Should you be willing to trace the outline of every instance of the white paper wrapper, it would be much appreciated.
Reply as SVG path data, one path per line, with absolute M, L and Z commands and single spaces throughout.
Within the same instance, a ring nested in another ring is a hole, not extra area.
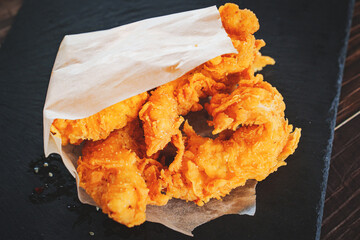
M 61 146 L 61 140 L 50 133 L 50 127 L 54 119 L 80 119 L 90 116 L 111 105 L 174 80 L 201 64 L 219 55 L 237 52 L 222 26 L 220 16 L 216 6 L 149 19 L 107 30 L 81 34 L 65 36 L 60 46 L 54 65 L 49 85 L 43 114 L 44 134 L 44 149 L 46 157 L 52 153 L 59 153 L 62 157 L 64 164 L 73 176 L 78 180 L 76 169 L 76 162 L 81 152 L 81 146 Z M 198 225 L 225 214 L 236 213 L 254 214 L 255 208 L 255 197 L 254 184 L 250 183 L 247 187 L 236 189 L 222 201 L 214 200 L 200 208 L 194 204 L 178 200 L 172 200 L 164 207 L 148 206 L 147 211 L 147 220 L 163 224 L 175 230 L 191 235 L 191 231 Z M 83 189 L 78 188 L 78 195 L 81 202 L 96 205 Z

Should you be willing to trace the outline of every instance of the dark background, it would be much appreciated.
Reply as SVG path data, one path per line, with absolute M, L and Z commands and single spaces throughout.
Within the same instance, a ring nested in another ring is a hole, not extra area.
M 112 221 L 92 207 L 77 203 L 74 182 L 57 158 L 42 160 L 42 109 L 52 66 L 60 41 L 64 35 L 108 28 L 146 18 L 224 3 L 211 1 L 148 2 L 142 1 L 129 3 L 114 1 L 64 1 L 60 3 L 49 1 L 27 1 L 21 10 L 6 41 L 0 51 L 0 103 L 2 114 L 0 124 L 0 158 L 4 164 L 0 171 L 1 195 L 0 219 L 3 239 L 72 239 L 105 238 L 111 239 L 176 238 L 187 238 L 158 224 L 147 223 L 139 227 L 128 229 Z M 238 1 L 239 7 L 252 9 L 260 19 L 261 29 L 255 36 L 266 39 L 267 45 L 262 51 L 264 55 L 269 55 L 277 59 L 277 64 L 262 71 L 265 79 L 278 88 L 283 95 L 287 105 L 286 115 L 294 125 L 303 128 L 303 135 L 297 152 L 288 159 L 288 166 L 281 169 L 257 186 L 257 212 L 255 217 L 239 216 L 224 216 L 194 230 L 195 238 L 213 239 L 242 237 L 246 239 L 314 239 L 320 226 L 334 125 L 351 12 L 353 2 L 343 1 Z M 40 167 L 39 174 L 34 174 L 33 167 Z M 47 177 L 50 170 L 54 174 L 53 178 Z M 42 167 L 45 160 L 51 167 Z M 94 237 L 88 234 L 94 232 Z

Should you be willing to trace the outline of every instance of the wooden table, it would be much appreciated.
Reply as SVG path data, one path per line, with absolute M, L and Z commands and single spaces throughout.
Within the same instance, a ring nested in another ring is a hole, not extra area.
M 356 0 L 350 37 L 348 44 L 347 55 L 341 93 L 341 97 L 338 110 L 337 121 L 337 126 L 335 129 L 335 135 L 326 196 L 322 227 L 321 239 L 325 240 L 336 239 L 360 239 L 360 137 L 360 0 Z M 22 4 L 22 0 L 0 0 L 0 46 L 9 30 L 12 22 Z
M 321 239 L 325 240 L 336 239 L 352 240 L 350 239 L 360 239 L 360 140 L 360 1 L 357 0 L 355 6 L 353 14 L 351 31 L 348 46 L 340 100 L 337 117 L 337 125 L 335 132 L 326 196 L 322 227 Z

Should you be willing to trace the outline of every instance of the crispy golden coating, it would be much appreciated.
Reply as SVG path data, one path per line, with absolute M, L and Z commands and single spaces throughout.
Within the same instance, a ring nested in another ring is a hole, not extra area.
M 97 149 L 92 149 L 86 153 L 85 151 L 78 161 L 78 166 L 77 170 L 80 180 L 79 185 L 86 190 L 86 191 L 101 208 L 103 212 L 108 214 L 109 217 L 129 227 L 141 224 L 145 221 L 145 213 L 148 196 L 149 191 L 143 178 L 137 167 L 138 158 L 135 153 L 125 148 L 117 147 L 117 145 L 107 144 L 106 140 L 98 145 L 93 145 Z
M 79 175 L 79 183 L 109 217 L 129 227 L 143 223 L 145 219 L 146 204 L 163 205 L 167 203 L 169 197 L 162 193 L 163 188 L 158 180 L 162 166 L 160 163 L 155 160 L 146 158 L 142 159 L 138 156 L 144 156 L 145 152 L 145 148 L 143 136 L 143 132 L 139 124 L 139 120 L 136 119 L 125 127 L 121 129 L 113 131 L 106 140 L 94 141 L 86 141 L 82 150 L 82 156 L 78 161 L 78 166 L 77 171 Z
M 197 111 L 202 109 L 202 105 L 198 104 L 200 97 L 205 97 L 207 93 L 215 92 L 219 89 L 227 87 L 223 84 L 217 82 L 201 73 L 197 72 L 200 68 L 197 69 L 187 74 L 183 77 L 173 82 L 161 86 L 154 91 L 152 95 L 139 112 L 139 116 L 142 121 L 145 134 L 145 140 L 147 147 L 147 155 L 150 156 L 162 149 L 168 144 L 173 136 L 178 133 L 179 128 L 184 119 L 179 115 L 181 114 L 186 115 L 190 110 Z
M 219 10 L 224 27 L 228 34 L 240 35 L 249 34 L 253 34 L 258 31 L 260 27 L 259 22 L 255 14 L 251 11 L 247 9 L 240 10 L 237 4 L 230 3 L 226 3 L 224 6 L 220 6 Z
M 263 67 L 268 64 L 274 64 L 273 58 L 267 57 L 262 57 L 258 50 L 266 44 L 263 40 L 256 40 L 252 34 L 259 29 L 259 24 L 255 15 L 250 10 L 239 10 L 238 6 L 234 4 L 227 4 L 219 9 L 222 21 L 225 29 L 231 38 L 234 46 L 238 50 L 239 54 L 226 54 L 215 58 L 203 64 L 176 80 L 160 87 L 153 91 L 149 99 L 142 108 L 139 114 L 140 118 L 143 122 L 143 126 L 145 134 L 145 140 L 147 147 L 147 155 L 150 156 L 165 147 L 176 133 L 183 121 L 181 115 L 185 115 L 190 111 L 197 111 L 203 109 L 199 103 L 199 99 L 221 92 L 228 92 L 241 79 L 250 79 L 254 76 L 254 71 Z M 238 76 L 236 78 L 232 77 L 234 75 Z M 256 59 L 256 65 L 254 65 Z
M 114 146 L 110 148 L 116 150 L 119 148 L 123 148 L 128 149 L 135 153 L 140 158 L 144 157 L 146 149 L 144 139 L 144 134 L 140 124 L 142 124 L 137 117 L 136 119 L 130 122 L 124 127 L 120 129 L 114 130 L 105 140 L 93 141 L 86 141 L 82 149 L 82 153 L 86 155 L 90 155 L 92 151 L 96 151 L 109 150 L 109 146 Z
M 147 187 L 149 190 L 147 204 L 156 205 L 161 206 L 166 204 L 170 198 L 165 192 L 166 192 L 164 188 L 163 182 L 159 181 L 161 171 L 165 167 L 156 160 L 149 158 L 143 158 L 145 159 L 141 159 L 138 163 L 138 168 L 147 185 Z
M 122 128 L 130 121 L 137 118 L 139 110 L 144 103 L 148 99 L 148 94 L 145 92 L 113 105 L 89 117 L 83 119 L 73 120 L 55 119 L 51 127 L 51 132 L 56 136 L 60 137 L 62 141 L 62 145 L 73 144 L 78 145 L 84 140 L 97 140 L 106 139 L 113 130 Z
M 258 52 L 258 53 L 255 57 L 253 65 L 253 68 L 255 72 L 261 71 L 265 66 L 269 65 L 273 65 L 275 64 L 275 60 L 273 58 L 266 56 L 262 56 L 260 52 Z
M 243 125 L 249 126 L 254 125 L 259 125 L 269 121 L 268 114 L 277 114 L 281 117 L 284 117 L 285 104 L 281 95 L 277 90 L 268 83 L 263 81 L 262 75 L 258 74 L 253 80 L 243 80 L 239 82 L 237 89 L 230 94 L 218 94 L 214 95 L 209 104 L 206 105 L 206 109 L 213 119 L 209 124 L 215 127 L 213 134 L 217 134 L 227 129 L 236 130 L 238 126 Z
M 277 170 L 277 168 L 286 164 L 284 160 L 296 150 L 300 135 L 300 129 L 296 128 L 294 132 L 292 132 L 293 127 L 283 118 L 283 107 L 274 107 L 273 109 L 264 111 L 258 109 L 260 105 L 250 103 L 244 112 L 240 111 L 235 114 L 235 118 L 233 122 L 246 125 L 236 130 L 228 140 L 222 138 L 212 139 L 198 136 L 186 121 L 184 127 L 184 131 L 187 136 L 185 144 L 186 148 L 181 163 L 177 162 L 174 170 L 170 164 L 169 168 L 162 171 L 162 179 L 165 183 L 168 195 L 172 197 L 194 202 L 201 206 L 212 198 L 219 199 L 227 194 L 233 189 L 239 186 L 243 186 L 248 179 L 255 179 L 258 181 L 265 179 L 269 174 Z M 239 110 L 247 104 L 240 101 Z M 259 114 L 259 122 L 257 122 L 256 114 Z M 253 108 L 255 113 L 250 113 Z M 258 94 L 256 90 L 252 94 Z M 228 99 L 231 101 L 235 97 Z M 231 128 L 235 127 L 230 124 Z

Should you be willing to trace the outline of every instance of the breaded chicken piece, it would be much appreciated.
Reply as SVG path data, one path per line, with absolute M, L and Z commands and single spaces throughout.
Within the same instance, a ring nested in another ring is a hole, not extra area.
M 145 92 L 115 104 L 89 117 L 82 119 L 73 120 L 55 119 L 51 127 L 51 131 L 55 136 L 60 137 L 62 141 L 62 145 L 72 144 L 79 145 L 84 140 L 97 140 L 106 139 L 113 130 L 123 128 L 130 121 L 136 118 L 140 109 L 148 97 L 148 94 Z
M 269 118 L 268 114 L 279 114 L 279 117 L 284 117 L 285 104 L 281 95 L 277 90 L 268 83 L 263 81 L 263 76 L 259 74 L 253 79 L 239 82 L 237 89 L 230 94 L 215 94 L 208 105 L 207 103 L 205 107 L 208 112 L 214 119 L 208 123 L 212 126 L 214 126 L 213 134 L 217 134 L 227 129 L 235 131 L 240 124 L 249 126 L 252 125 L 259 125 L 265 123 Z
M 191 127 L 186 122 L 184 126 L 184 131 L 187 136 L 186 147 L 181 163 L 175 163 L 181 167 L 174 170 L 166 169 L 161 171 L 161 177 L 167 190 L 166 192 L 170 197 L 182 199 L 188 201 L 194 201 L 197 205 L 201 206 L 212 198 L 219 199 L 230 193 L 232 189 L 244 185 L 248 179 L 255 179 L 259 181 L 263 180 L 280 166 L 286 165 L 285 159 L 296 150 L 300 135 L 300 129 L 296 129 L 292 132 L 293 127 L 283 118 L 276 117 L 261 125 L 256 125 L 238 128 L 228 140 L 219 138 L 215 139 L 205 138 L 197 135 Z
M 140 157 L 145 156 L 145 147 L 143 131 L 138 118 L 127 124 L 124 128 L 113 131 L 105 140 L 95 141 L 86 141 L 82 149 L 82 157 L 79 158 L 77 171 L 79 175 L 79 184 L 108 215 L 115 220 L 129 227 L 141 224 L 145 221 L 145 212 L 147 204 L 158 205 L 165 205 L 170 198 L 162 193 L 164 189 L 159 180 L 160 172 L 163 168 L 161 164 L 153 159 Z
M 203 108 L 199 103 L 199 99 L 219 93 L 228 92 L 242 79 L 252 79 L 254 74 L 255 68 L 260 69 L 267 63 L 273 64 L 269 57 L 265 58 L 259 55 L 259 51 L 266 43 L 262 40 L 256 40 L 252 34 L 259 28 L 259 23 L 255 15 L 250 10 L 239 10 L 238 6 L 234 4 L 227 4 L 219 9 L 222 21 L 225 29 L 231 38 L 234 46 L 238 50 L 239 54 L 226 54 L 215 58 L 203 64 L 176 80 L 159 87 L 151 93 L 151 96 L 141 109 L 139 116 L 142 121 L 145 134 L 145 140 L 147 148 L 147 155 L 150 156 L 166 146 L 177 132 L 184 119 L 180 115 L 185 115 L 191 111 L 198 111 Z M 258 59 L 255 67 L 253 66 L 256 58 Z
M 129 227 L 141 224 L 145 221 L 146 217 L 145 213 L 149 190 L 148 189 L 145 181 L 137 167 L 139 159 L 134 152 L 127 149 L 104 143 L 97 146 L 92 146 L 98 148 L 83 152 L 83 156 L 79 158 L 78 163 L 77 171 L 79 175 L 79 184 L 93 199 L 103 212 L 109 215 L 109 217 Z
M 202 107 L 199 103 L 199 98 L 204 97 L 208 94 L 214 93 L 221 89 L 225 89 L 226 85 L 217 82 L 201 73 L 198 72 L 200 67 L 177 80 L 159 87 L 152 93 L 152 95 L 139 112 L 139 116 L 142 121 L 145 135 L 145 140 L 147 148 L 147 155 L 150 156 L 162 149 L 169 143 L 172 137 L 178 133 L 179 128 L 183 121 L 183 118 L 179 115 L 184 115 L 191 111 L 197 111 L 202 109 Z

